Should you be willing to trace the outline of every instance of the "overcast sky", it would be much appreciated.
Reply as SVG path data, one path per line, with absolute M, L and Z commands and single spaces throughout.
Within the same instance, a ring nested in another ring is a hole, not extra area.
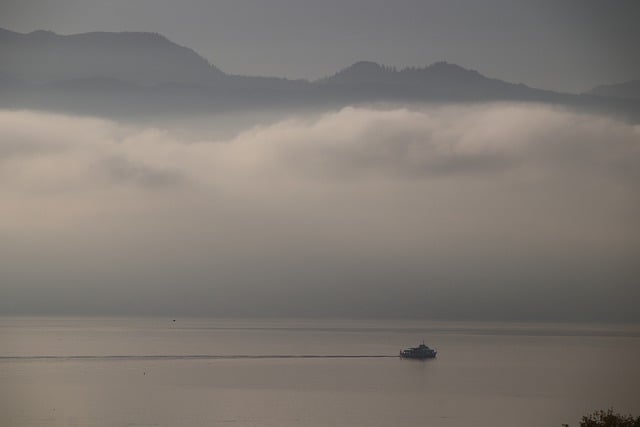
M 566 1 L 548 0 L 324 0 L 320 1 L 280 0 L 3 0 L 0 4 L 0 26 L 14 31 L 27 32 L 38 29 L 48 29 L 64 34 L 93 31 L 146 31 L 162 33 L 177 43 L 193 48 L 226 72 L 256 75 L 270 75 L 313 79 L 328 75 L 358 60 L 372 60 L 395 66 L 422 66 L 441 60 L 457 63 L 494 77 L 544 88 L 580 92 L 596 85 L 640 78 L 640 2 L 633 0 L 570 0 Z

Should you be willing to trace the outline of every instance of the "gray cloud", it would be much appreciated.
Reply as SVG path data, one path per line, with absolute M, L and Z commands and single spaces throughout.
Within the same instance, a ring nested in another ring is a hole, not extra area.
M 315 116 L 296 116 L 277 122 L 244 129 L 230 138 L 210 139 L 210 129 L 172 123 L 167 129 L 118 124 L 114 122 L 25 111 L 0 111 L 0 153 L 19 143 L 20 155 L 4 156 L 0 162 L 0 257 L 2 312 L 180 313 L 222 315 L 420 316 L 462 318 L 636 319 L 640 300 L 638 254 L 640 250 L 640 128 L 626 123 L 542 105 L 499 104 L 399 109 L 348 108 Z
M 183 183 L 183 176 L 175 171 L 155 169 L 139 164 L 134 163 L 121 156 L 115 156 L 103 160 L 99 165 L 109 176 L 113 182 L 131 183 L 132 182 L 147 187 L 154 188 L 177 185 Z

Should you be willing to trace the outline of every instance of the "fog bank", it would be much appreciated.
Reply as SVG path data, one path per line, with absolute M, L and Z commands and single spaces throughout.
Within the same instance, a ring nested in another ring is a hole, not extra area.
M 271 124 L 247 128 L 229 138 L 210 138 L 216 129 L 179 127 L 155 128 L 120 124 L 111 121 L 26 111 L 0 111 L 0 313 L 175 314 L 225 316 L 317 316 L 564 320 L 640 320 L 636 310 L 640 297 L 640 127 L 606 118 L 540 105 L 496 104 L 405 109 L 348 108 L 320 115 L 296 116 Z

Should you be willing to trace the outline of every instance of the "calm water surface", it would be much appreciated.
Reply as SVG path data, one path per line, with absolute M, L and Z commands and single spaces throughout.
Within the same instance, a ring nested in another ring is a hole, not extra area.
M 614 325 L 366 321 L 249 320 L 134 318 L 25 318 L 0 318 L 0 426 L 351 426 L 545 426 L 576 425 L 581 415 L 610 405 L 623 412 L 640 413 L 640 325 Z M 296 357 L 292 356 L 396 356 L 400 349 L 424 341 L 439 351 L 437 360 L 422 361 L 361 357 Z

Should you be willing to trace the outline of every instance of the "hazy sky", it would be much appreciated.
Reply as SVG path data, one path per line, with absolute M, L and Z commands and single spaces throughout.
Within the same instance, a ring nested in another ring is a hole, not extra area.
M 358 60 L 372 60 L 395 66 L 419 66 L 442 60 L 453 62 L 505 80 L 565 91 L 584 91 L 596 85 L 640 78 L 640 24 L 640 2 L 633 0 L 535 0 L 395 0 L 324 0 L 320 1 L 280 0 L 3 0 L 0 4 L 0 26 L 20 32 L 46 28 L 64 34 L 92 31 L 148 31 L 162 33 L 177 43 L 193 48 L 228 73 L 273 75 L 297 78 L 318 78 L 332 73 Z
M 60 313 L 199 314 L 219 316 L 268 316 L 429 317 L 488 319 L 640 320 L 640 262 L 640 127 L 622 122 L 539 105 L 499 104 L 405 109 L 348 108 L 315 116 L 295 116 L 270 124 L 248 127 L 230 137 L 207 137 L 211 123 L 151 127 L 118 124 L 107 120 L 23 111 L 0 111 L 0 195 L 4 207 L 0 211 L 0 313 Z

